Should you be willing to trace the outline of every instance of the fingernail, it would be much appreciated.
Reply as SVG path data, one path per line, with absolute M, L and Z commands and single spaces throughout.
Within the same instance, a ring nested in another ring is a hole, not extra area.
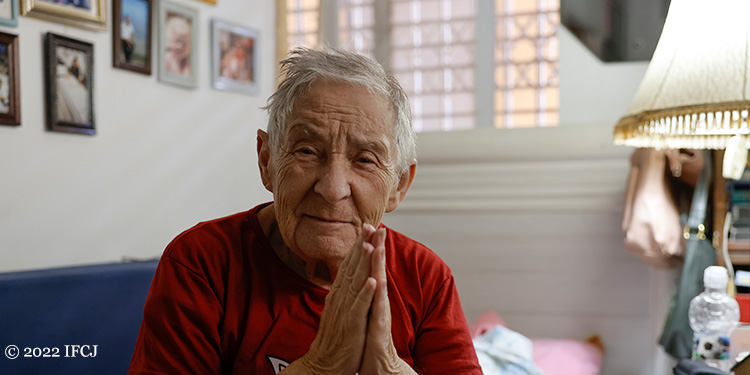
M 374 231 L 375 231 L 375 229 L 371 224 L 367 223 L 365 223 L 363 227 L 364 227 L 365 231 L 370 233 Z
M 365 253 L 369 253 L 373 251 L 374 251 L 374 246 L 369 243 L 365 243 L 363 246 Z

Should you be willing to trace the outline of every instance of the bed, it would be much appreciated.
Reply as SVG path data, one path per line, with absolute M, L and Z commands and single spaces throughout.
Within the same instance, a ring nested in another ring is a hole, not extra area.
M 501 374 L 506 375 L 596 375 L 600 374 L 605 351 L 601 341 L 598 336 L 593 336 L 584 341 L 567 339 L 529 338 L 509 328 L 503 319 L 495 311 L 487 311 L 469 326 L 480 363 L 485 375 Z

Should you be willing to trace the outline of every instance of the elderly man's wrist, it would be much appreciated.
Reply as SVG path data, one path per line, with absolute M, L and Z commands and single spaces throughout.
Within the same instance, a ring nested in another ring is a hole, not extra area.
M 317 356 L 309 352 L 296 361 L 300 370 L 304 369 L 304 372 L 299 372 L 308 375 L 321 375 L 338 374 L 338 372 L 328 366 L 326 366 L 321 362 Z
M 403 375 L 415 375 L 417 374 L 415 370 L 405 361 L 399 358 L 398 359 L 399 365 L 399 369 L 398 374 Z

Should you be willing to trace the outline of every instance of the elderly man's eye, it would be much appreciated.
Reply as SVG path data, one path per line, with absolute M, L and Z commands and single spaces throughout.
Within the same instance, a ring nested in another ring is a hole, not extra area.
M 374 158 L 366 156 L 361 156 L 357 158 L 357 162 L 361 164 L 375 164 L 376 162 L 376 160 Z
M 303 155 L 315 155 L 315 151 L 309 148 L 301 148 L 297 150 L 296 149 L 295 153 Z

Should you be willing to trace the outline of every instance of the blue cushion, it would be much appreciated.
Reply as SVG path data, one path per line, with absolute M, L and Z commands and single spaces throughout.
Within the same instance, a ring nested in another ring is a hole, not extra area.
M 146 261 L 71 267 L 0 274 L 0 349 L 5 352 L 0 358 L 0 374 L 100 374 L 126 374 L 131 359 L 142 318 L 144 304 L 158 261 Z M 19 357 L 12 360 L 6 357 L 16 353 L 9 345 L 15 345 L 19 351 Z M 46 354 L 60 357 L 35 357 Z

